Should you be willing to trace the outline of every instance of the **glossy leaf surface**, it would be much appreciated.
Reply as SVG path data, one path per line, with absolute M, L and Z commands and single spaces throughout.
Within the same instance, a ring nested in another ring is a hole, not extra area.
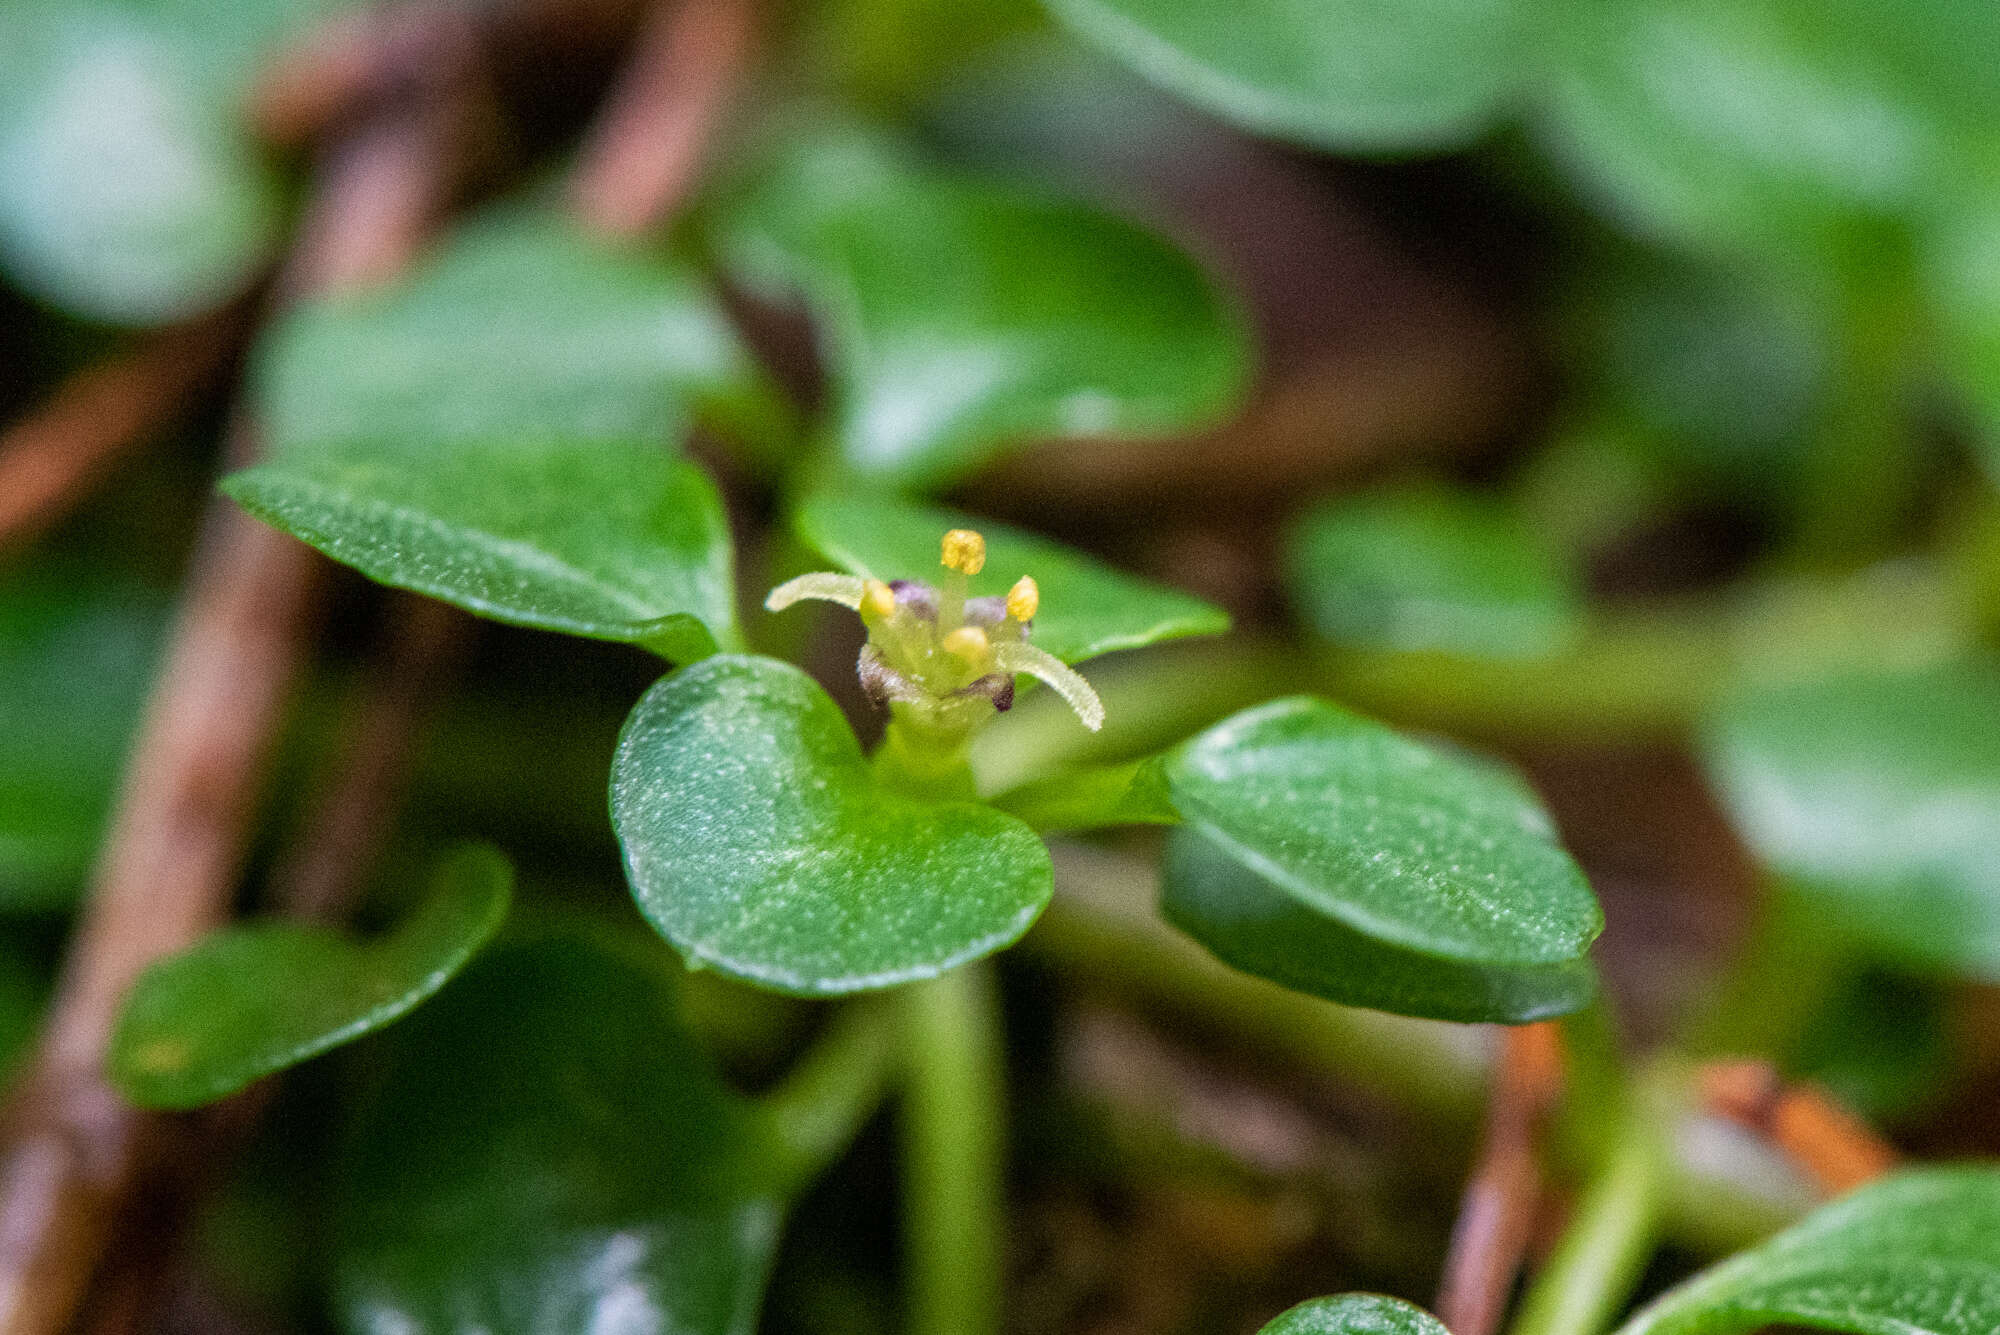
M 1309 511 L 1292 535 L 1289 558 L 1293 594 L 1312 630 L 1337 644 L 1391 651 L 1436 651 L 1472 657 L 1533 657 L 1557 651 L 1575 634 L 1581 619 L 1580 580 L 1521 518 L 1496 501 L 1439 490 L 1382 493 L 1335 500 Z
M 803 542 L 849 573 L 886 580 L 906 578 L 935 583 L 942 574 L 939 540 L 950 529 L 974 528 L 986 538 L 986 565 L 971 581 L 973 595 L 1003 595 L 1021 575 L 1033 576 L 1040 590 L 1040 605 L 1033 622 L 1032 643 L 1069 663 L 1184 636 L 1223 633 L 1230 625 L 1224 612 L 1197 598 L 1126 575 L 1054 541 L 957 512 L 883 497 L 823 494 L 810 498 L 795 514 L 795 527 Z
M 495 620 L 570 634 L 646 644 L 678 662 L 700 657 L 733 638 L 732 549 L 719 495 L 702 470 L 656 443 L 560 440 L 458 442 L 420 450 L 399 442 L 358 441 L 285 453 L 225 480 L 222 487 L 251 513 L 376 580 L 429 595 Z
M 1620 1329 L 1618 1335 L 1734 1335 L 1776 1325 L 1808 1327 L 1864 1335 L 1986 1335 L 2000 1327 L 2000 1171 L 1990 1166 L 1915 1169 L 1866 1186 L 1766 1242 L 1704 1272 L 1654 1301 Z
M 1012 943 L 1047 903 L 1052 886 L 1048 852 L 1025 824 L 981 804 L 924 801 L 888 790 L 875 779 L 846 721 L 816 683 L 789 664 L 757 657 L 718 655 L 657 683 L 638 703 L 621 737 L 612 772 L 612 813 L 635 897 L 644 916 L 690 961 L 775 990 L 811 995 L 853 992 L 928 977 Z
M 759 1170 L 769 1143 L 752 1110 L 725 1090 L 676 1020 L 670 976 L 633 946 L 572 928 L 502 941 L 411 1022 L 385 1036 L 373 1097 L 358 1112 L 339 1182 L 347 1184 L 334 1241 L 334 1296 L 342 1325 L 357 1335 L 393 1330 L 431 1335 L 571 1335 L 581 1331 L 668 1331 L 690 1335 L 745 1335 L 753 1329 L 782 1207 Z
M 367 441 L 425 454 L 452 443 L 671 442 L 686 422 L 688 401 L 755 393 L 755 372 L 707 286 L 691 268 L 658 254 L 624 249 L 589 237 L 556 210 L 517 205 L 492 209 L 461 226 L 409 281 L 383 289 L 311 302 L 287 317 L 259 350 L 255 366 L 260 403 L 275 453 Z
M 1371 1294 L 1348 1294 L 1310 1300 L 1290 1309 L 1263 1327 L 1259 1335 L 1449 1335 L 1443 1324 L 1422 1309 L 1397 1299 Z
M 1705 730 L 1704 763 L 1741 833 L 1764 864 L 1834 923 L 1898 958 L 2000 978 L 2000 673 L 1985 665 L 1957 665 L 1903 673 L 1843 677 L 1769 687 L 1738 695 Z
M 97 851 L 109 806 L 152 673 L 165 614 L 161 599 L 140 590 L 109 587 L 83 578 L 15 577 L 0 585 L 0 910 L 39 910 L 65 906 L 79 893 Z
M 1169 835 L 1161 870 L 1161 907 L 1164 917 L 1230 965 L 1290 988 L 1341 1003 L 1423 1018 L 1470 1023 L 1522 1024 L 1578 1010 L 1595 996 L 1594 967 L 1583 957 L 1542 965 L 1498 966 L 1445 959 L 1389 944 L 1301 902 L 1198 829 L 1181 827 Z
M 1170 797 L 1185 821 L 1302 908 L 1393 947 L 1479 966 L 1532 966 L 1575 962 L 1602 927 L 1602 915 L 1580 871 L 1557 843 L 1549 818 L 1523 782 L 1497 765 L 1440 751 L 1322 700 L 1293 696 L 1233 715 L 1177 749 L 1165 761 Z
M 488 846 L 467 846 L 442 861 L 428 897 L 387 936 L 364 943 L 327 926 L 277 921 L 227 928 L 147 969 L 126 1000 L 107 1060 L 112 1078 L 126 1097 L 146 1108 L 188 1108 L 214 1101 L 268 1076 L 395 1022 L 441 990 L 498 930 L 508 909 L 513 877 L 507 860 Z
M 271 247 L 280 216 L 277 189 L 240 122 L 238 102 L 273 43 L 333 6 L 312 0 L 247 0 L 244 4 L 208 5 L 179 0 L 143 4 L 94 3 L 18 3 L 0 7 L 0 262 L 24 287 L 80 316 L 119 323 L 152 324 L 192 314 L 239 290 Z
M 1251 0 L 1227 7 L 1181 4 L 1171 0 L 1047 0 L 1051 9 L 1081 35 L 1146 78 L 1247 129 L 1346 152 L 1435 148 L 1464 143 L 1482 132 L 1531 74 L 1519 7 L 1513 0 L 1415 0 L 1402 4 L 1352 0 L 1307 4 L 1292 0 Z
M 1097 209 L 907 166 L 870 141 L 826 136 L 794 144 L 754 186 L 721 211 L 714 231 L 726 264 L 753 286 L 770 293 L 802 292 L 818 318 L 833 380 L 832 435 L 849 472 L 911 486 L 933 486 L 963 475 L 1011 445 L 1058 436 L 1153 436 L 1211 425 L 1232 409 L 1245 386 L 1250 356 L 1241 322 L 1192 261 L 1156 235 Z

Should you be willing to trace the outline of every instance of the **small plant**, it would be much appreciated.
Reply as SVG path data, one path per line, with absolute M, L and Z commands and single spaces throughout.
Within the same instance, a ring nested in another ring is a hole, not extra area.
M 1189 1335 L 1733 1335 L 1781 1323 L 1869 1335 L 2000 1332 L 2000 1167 L 1977 1159 L 1904 1167 L 1872 1119 L 1958 1152 L 1993 1153 L 1992 1080 L 2000 933 L 1999 432 L 2000 6 L 1925 0 L 1424 4 L 827 0 L 754 20 L 746 1 L 407 7 L 50 3 L 0 9 L 0 331 L 22 355 L 0 392 L 48 399 L 1 443 L 0 730 L 0 1030 L 24 1055 L 0 1143 L 0 1335 L 219 1326 L 224 1309 L 367 1335 L 1130 1332 Z M 120 473 L 108 459 L 223 382 L 230 422 Z M 625 64 L 579 138 L 550 74 Z M 1432 249 L 1533 293 L 1532 310 L 1478 297 Z M 1720 968 L 1689 943 L 1734 908 L 1745 924 Z M 178 620 L 160 593 L 194 548 Z

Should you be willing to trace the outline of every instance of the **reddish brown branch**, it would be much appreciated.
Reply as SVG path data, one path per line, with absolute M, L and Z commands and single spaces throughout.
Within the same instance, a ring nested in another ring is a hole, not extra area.
M 1842 1194 L 1894 1170 L 1901 1156 L 1860 1118 L 1821 1087 L 1807 1082 L 1787 1084 L 1769 1063 L 1756 1060 L 1712 1062 L 1700 1071 L 1700 1086 L 1705 1107 L 1769 1138 L 1829 1195 Z
M 148 963 L 197 939 L 223 915 L 235 883 L 265 765 L 312 625 L 318 565 L 309 550 L 228 506 L 211 509 L 165 664 L 138 736 L 118 806 L 40 1047 L 7 1109 L 5 1153 L 0 1158 L 0 1333 L 54 1335 L 66 1326 L 110 1238 L 122 1205 L 153 1159 L 164 1123 L 123 1103 L 102 1076 L 103 1053 L 124 993 Z M 328 291 L 372 280 L 406 259 L 422 225 L 436 213 L 443 173 L 428 120 L 401 116 L 358 134 L 331 156 L 283 286 L 290 292 Z M 232 454 L 252 453 L 253 431 L 240 421 L 232 429 Z
M 352 902 L 379 856 L 426 733 L 470 642 L 466 616 L 444 603 L 397 593 L 387 605 L 384 641 L 350 717 L 344 749 L 334 766 L 331 783 L 313 807 L 302 836 L 272 874 L 274 897 L 287 913 L 300 917 L 326 919 L 340 916 Z
M 46 403 L 0 435 L 0 550 L 28 541 L 79 503 L 122 454 L 160 432 L 184 411 L 191 399 L 221 373 L 239 344 L 246 321 L 243 306 L 235 304 L 149 337 L 138 347 L 71 376 Z
M 572 200 L 587 224 L 610 236 L 630 236 L 646 231 L 674 211 L 691 191 L 715 128 L 748 59 L 756 26 L 754 0 L 664 0 L 652 14 L 618 83 L 587 137 L 571 183 Z
M 1446 1261 L 1435 1310 L 1454 1335 L 1491 1335 L 1498 1327 L 1530 1241 L 1543 1186 L 1537 1148 L 1542 1128 L 1562 1088 L 1562 1065 L 1559 1035 L 1554 1023 L 1541 1023 L 1506 1029 L 1489 1099 L 1479 1157 L 1464 1193 Z

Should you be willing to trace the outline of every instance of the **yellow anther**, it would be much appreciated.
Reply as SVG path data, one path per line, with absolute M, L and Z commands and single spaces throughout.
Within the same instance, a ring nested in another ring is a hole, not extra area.
M 889 585 L 879 580 L 868 580 L 864 586 L 860 608 L 864 619 L 874 621 L 886 621 L 892 617 L 896 609 L 895 594 Z
M 954 529 L 945 534 L 942 541 L 941 563 L 947 568 L 974 576 L 983 568 L 986 555 L 984 538 L 974 530 Z
M 1006 608 L 1008 616 L 1018 622 L 1027 623 L 1035 616 L 1039 603 L 1038 585 L 1032 577 L 1024 576 L 1012 586 L 1006 597 Z
M 940 646 L 945 652 L 962 661 L 969 667 L 982 667 L 990 654 L 990 643 L 984 631 L 974 626 L 961 626 L 943 637 Z

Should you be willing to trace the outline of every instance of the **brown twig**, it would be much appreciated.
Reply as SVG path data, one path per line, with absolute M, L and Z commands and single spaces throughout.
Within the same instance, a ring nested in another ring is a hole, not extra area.
M 399 592 L 387 603 L 383 642 L 349 719 L 345 748 L 334 766 L 331 784 L 313 806 L 302 836 L 272 872 L 273 897 L 287 914 L 312 920 L 343 917 L 378 858 L 425 735 L 470 642 L 468 618 L 447 604 Z
M 5 1151 L 0 1157 L 0 1333 L 51 1335 L 65 1327 L 103 1253 L 126 1198 L 151 1161 L 163 1122 L 125 1105 L 101 1074 L 104 1051 L 123 995 L 148 963 L 197 939 L 224 914 L 237 874 L 265 763 L 310 634 L 319 566 L 309 550 L 228 506 L 211 509 L 165 664 L 136 743 L 121 797 L 39 1049 L 7 1110 Z M 440 202 L 437 138 L 427 118 L 404 113 L 358 133 L 331 153 L 283 287 L 291 293 L 331 290 L 373 280 L 403 261 Z M 232 428 L 233 455 L 253 453 L 254 429 L 241 421 Z
M 1709 1062 L 1698 1075 L 1704 1107 L 1769 1138 L 1830 1196 L 1842 1194 L 1894 1170 L 1901 1156 L 1860 1118 L 1820 1086 L 1807 1082 L 1787 1084 L 1769 1063 L 1758 1060 Z
M 44 404 L 0 435 L 0 550 L 24 543 L 58 520 L 85 497 L 121 455 L 166 428 L 233 358 L 246 327 L 246 302 L 234 303 L 186 323 L 151 335 L 137 347 L 73 375 Z
M 755 28 L 754 0 L 665 0 L 653 12 L 618 83 L 588 135 L 571 182 L 571 200 L 587 224 L 609 236 L 632 236 L 646 231 L 675 210 L 690 192 L 717 124 L 750 54 Z
M 1497 1328 L 1529 1244 L 1542 1191 L 1538 1144 L 1542 1128 L 1562 1089 L 1562 1062 L 1558 1030 L 1552 1022 L 1505 1029 L 1501 1056 L 1490 1093 L 1479 1157 L 1464 1193 L 1445 1264 L 1435 1310 L 1454 1335 L 1491 1335 Z

